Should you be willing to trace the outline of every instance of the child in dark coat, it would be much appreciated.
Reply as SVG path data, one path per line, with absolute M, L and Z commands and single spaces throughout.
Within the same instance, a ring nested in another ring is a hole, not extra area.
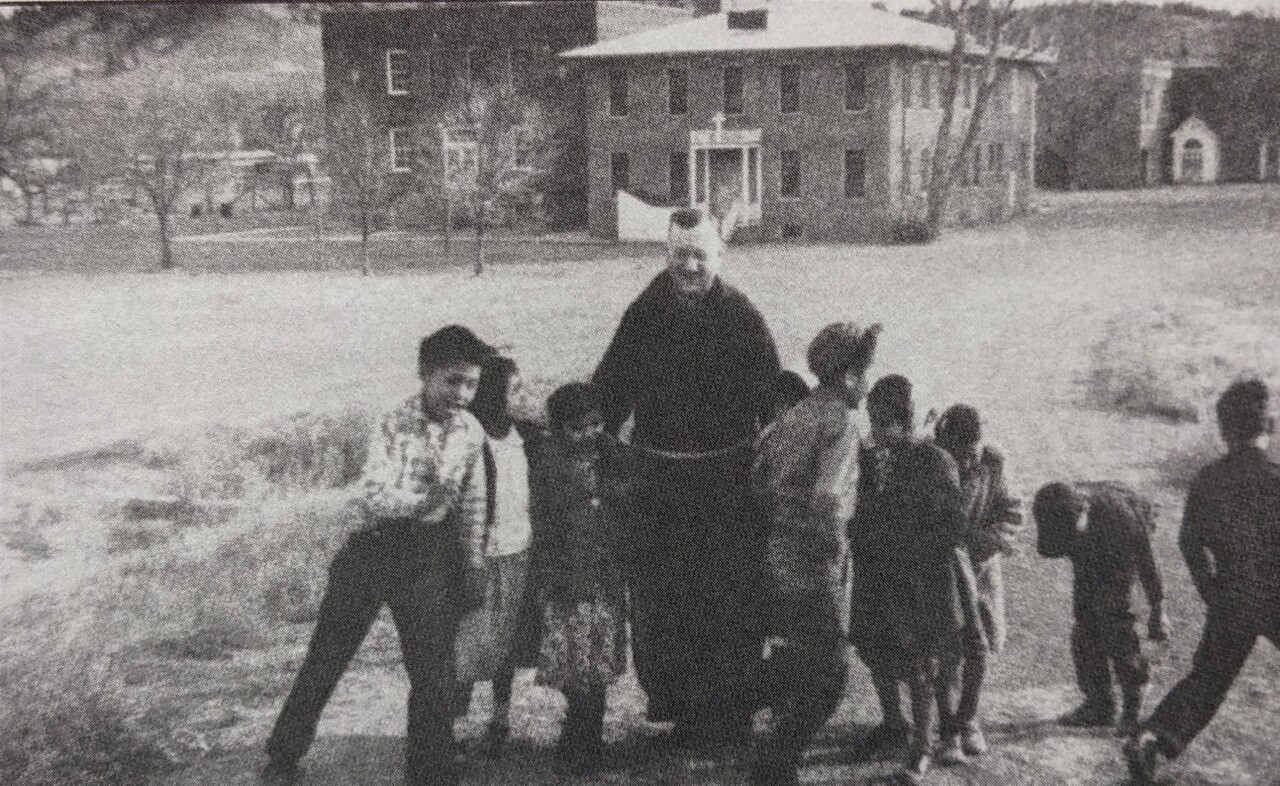
M 1042 556 L 1071 558 L 1073 573 L 1073 627 L 1071 649 L 1079 686 L 1085 697 L 1083 704 L 1060 719 L 1061 724 L 1074 727 L 1107 727 L 1117 722 L 1111 675 L 1113 669 L 1121 690 L 1120 734 L 1132 730 L 1138 719 L 1149 676 L 1149 666 L 1136 631 L 1131 595 L 1135 581 L 1141 583 L 1149 604 L 1148 636 L 1160 642 L 1167 638 L 1161 575 L 1152 553 L 1151 536 L 1156 524 L 1153 503 L 1119 482 L 1055 483 L 1042 487 L 1036 494 L 1032 510 L 1038 529 L 1038 549 Z
M 604 434 L 599 394 L 593 385 L 572 383 L 556 390 L 547 403 L 553 433 L 534 472 L 535 490 L 533 494 L 535 579 L 540 598 L 542 637 L 539 659 L 539 683 L 563 691 L 569 705 L 561 736 L 561 747 L 573 772 L 588 772 L 597 766 L 603 752 L 603 726 L 607 686 L 627 669 L 626 608 L 622 558 L 630 519 L 625 454 L 621 446 Z
M 1207 608 L 1205 627 L 1189 674 L 1171 690 L 1124 750 L 1135 784 L 1153 783 L 1160 756 L 1175 759 L 1210 722 L 1248 658 L 1259 637 L 1268 638 L 1274 646 L 1280 646 L 1280 465 L 1265 454 L 1274 428 L 1268 387 L 1257 379 L 1235 383 L 1220 397 L 1216 408 L 1220 432 L 1227 447 L 1227 454 L 1204 468 L 1193 482 L 1185 507 L 1179 543 L 1193 581 Z

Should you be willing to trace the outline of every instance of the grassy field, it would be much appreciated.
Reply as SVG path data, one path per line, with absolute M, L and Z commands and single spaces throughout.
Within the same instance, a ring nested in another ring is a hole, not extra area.
M 415 340 L 440 324 L 461 320 L 514 353 L 539 392 L 590 373 L 626 304 L 658 269 L 657 259 L 604 247 L 588 260 L 502 264 L 478 280 L 455 266 L 367 277 L 339 271 L 178 274 L 18 275 L 0 281 L 0 437 L 10 469 L 0 501 L 1 687 L 24 686 L 19 710 L 0 708 L 0 740 L 22 732 L 27 759 L 0 743 L 0 776 L 23 771 L 26 783 L 125 783 L 99 766 L 109 750 L 128 750 L 137 771 L 172 762 L 195 765 L 156 778 L 170 784 L 250 784 L 266 730 L 302 654 L 325 561 L 343 535 L 342 484 L 369 413 L 412 391 Z M 1157 545 L 1176 628 L 1170 644 L 1154 649 L 1157 696 L 1186 670 L 1202 615 L 1174 543 L 1186 472 L 1217 450 L 1204 402 L 1242 372 L 1257 371 L 1280 384 L 1279 193 L 1250 191 L 1246 198 L 1149 204 L 1116 200 L 1103 211 L 1064 205 L 998 230 L 955 233 L 926 248 L 761 245 L 734 249 L 726 274 L 752 297 L 770 321 L 786 364 L 799 370 L 808 338 L 836 318 L 880 321 L 886 326 L 875 374 L 904 372 L 916 383 L 921 410 L 966 400 L 984 412 L 988 436 L 1009 454 L 1010 483 L 1027 497 L 1047 479 L 1106 477 L 1134 482 L 1163 505 Z M 1068 650 L 1068 566 L 1027 556 L 1013 562 L 1008 576 L 1013 635 L 994 676 L 988 720 L 996 752 L 967 769 L 938 773 L 937 784 L 1113 784 L 1123 782 L 1115 742 L 1100 735 L 1065 734 L 1049 721 L 1075 701 Z M 394 635 L 383 621 L 366 644 L 326 715 L 310 769 L 313 783 L 396 783 L 406 688 Z M 1273 730 L 1280 727 L 1280 653 L 1262 644 L 1217 721 L 1174 770 L 1181 783 L 1267 786 L 1280 781 Z M 639 691 L 628 679 L 615 690 L 608 727 L 628 771 L 604 774 L 595 783 L 739 783 L 742 764 L 650 754 Z M 559 699 L 530 685 L 516 697 L 516 748 L 501 762 L 478 764 L 472 782 L 557 782 L 546 747 L 556 735 Z M 819 746 L 806 783 L 870 783 L 891 769 L 845 762 L 839 745 L 876 718 L 863 670 L 855 665 L 847 700 Z M 154 521 L 129 516 L 120 499 L 141 493 L 229 499 L 240 505 L 231 515 L 184 507 Z M 64 715 L 87 725 L 86 703 L 132 748 L 103 732 L 79 754 L 98 768 L 29 754 L 76 746 L 51 730 Z M 475 736 L 484 720 L 481 707 L 463 729 Z

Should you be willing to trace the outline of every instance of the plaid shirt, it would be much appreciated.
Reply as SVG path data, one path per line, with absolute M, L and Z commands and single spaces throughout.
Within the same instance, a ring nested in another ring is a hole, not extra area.
M 484 565 L 483 548 L 487 505 L 485 470 L 481 452 L 485 437 L 484 429 L 471 413 L 459 410 L 443 422 L 430 419 L 423 410 L 420 396 L 415 395 L 383 417 L 373 433 L 361 480 L 367 527 L 376 527 L 381 520 L 409 518 L 426 525 L 439 524 L 452 516 L 470 566 L 481 569 Z

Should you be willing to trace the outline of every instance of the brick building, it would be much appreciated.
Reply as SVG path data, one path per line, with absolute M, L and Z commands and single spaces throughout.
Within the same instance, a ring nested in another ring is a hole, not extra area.
M 627 2 L 596 3 L 592 0 L 540 0 L 536 2 L 479 2 L 460 0 L 452 2 L 334 4 L 326 7 L 322 25 L 326 110 L 333 116 L 339 109 L 339 90 L 351 86 L 366 101 L 379 127 L 385 130 L 388 166 L 406 183 L 398 212 L 403 223 L 434 214 L 432 206 L 419 204 L 407 183 L 416 146 L 447 143 L 439 125 L 445 113 L 472 87 L 509 83 L 541 105 L 561 145 L 545 190 L 547 211 L 553 227 L 581 226 L 585 221 L 586 153 L 579 86 L 567 73 L 556 54 L 607 38 L 689 18 L 681 9 L 654 8 Z
M 760 7 L 727 11 L 569 51 L 562 56 L 581 68 L 588 144 L 588 219 L 593 235 L 615 237 L 619 191 L 654 203 L 720 209 L 735 202 L 741 225 L 757 238 L 881 240 L 898 217 L 921 210 L 934 137 L 943 112 L 939 105 L 954 33 L 950 29 L 880 10 L 857 0 L 774 0 Z M 1033 177 L 1038 58 L 1007 58 L 1010 75 L 990 104 L 979 140 L 964 163 L 951 204 L 953 217 L 975 220 L 1004 216 L 1024 208 Z M 964 76 L 954 129 L 964 128 L 979 76 L 980 52 L 974 51 Z

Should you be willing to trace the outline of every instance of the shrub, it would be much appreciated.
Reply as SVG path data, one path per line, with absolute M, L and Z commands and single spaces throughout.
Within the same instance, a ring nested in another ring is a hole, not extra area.
M 141 727 L 130 713 L 124 687 L 115 668 L 112 649 L 104 644 L 108 630 L 76 626 L 59 629 L 66 621 L 66 612 L 44 598 L 33 615 L 31 604 L 25 606 L 26 614 L 8 615 L 3 629 L 22 633 L 6 639 L 0 662 L 0 726 L 0 782 L 28 786 L 110 786 L 127 783 L 144 783 L 169 763 L 154 735 Z
M 936 235 L 930 228 L 924 218 L 910 217 L 903 217 L 895 220 L 889 229 L 892 243 L 906 245 L 918 245 L 931 243 L 936 239 Z
M 1145 309 L 1127 311 L 1106 321 L 1101 338 L 1092 345 L 1088 387 L 1090 399 L 1099 407 L 1141 417 L 1153 417 L 1172 422 L 1213 422 L 1207 415 L 1216 397 L 1234 380 L 1253 374 L 1274 381 L 1280 377 L 1280 313 L 1260 308 L 1231 309 L 1215 301 L 1186 299 Z

